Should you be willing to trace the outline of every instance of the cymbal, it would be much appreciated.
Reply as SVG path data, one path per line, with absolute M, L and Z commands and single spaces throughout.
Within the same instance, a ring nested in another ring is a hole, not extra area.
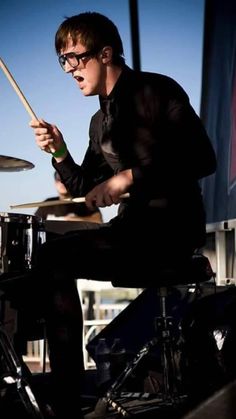
M 85 197 L 79 197 L 77 198 L 73 198 L 53 200 L 38 201 L 34 202 L 19 204 L 14 205 L 10 205 L 11 210 L 12 209 L 17 208 L 26 208 L 43 207 L 59 205 L 62 205 L 74 203 L 80 203 L 85 202 Z
M 17 171 L 26 170 L 34 168 L 34 164 L 28 161 L 13 157 L 0 155 L 0 172 L 12 172 Z

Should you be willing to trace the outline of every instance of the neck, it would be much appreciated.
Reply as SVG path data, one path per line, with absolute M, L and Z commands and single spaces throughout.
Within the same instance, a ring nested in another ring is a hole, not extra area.
M 105 81 L 104 88 L 101 94 L 102 97 L 106 97 L 110 94 L 114 87 L 122 72 L 122 67 L 112 65 L 106 67 L 106 76 Z

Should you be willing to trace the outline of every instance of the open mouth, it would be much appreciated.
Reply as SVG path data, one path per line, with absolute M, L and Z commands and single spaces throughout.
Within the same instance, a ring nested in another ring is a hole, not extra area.
M 80 76 L 74 76 L 74 80 L 75 79 L 80 83 L 84 81 L 84 78 Z

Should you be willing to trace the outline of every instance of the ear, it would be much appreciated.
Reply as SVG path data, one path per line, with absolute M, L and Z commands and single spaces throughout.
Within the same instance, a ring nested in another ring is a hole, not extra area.
M 103 48 L 101 52 L 101 56 L 103 63 L 110 63 L 112 61 L 112 57 L 113 53 L 112 47 L 108 46 L 107 46 L 103 47 Z

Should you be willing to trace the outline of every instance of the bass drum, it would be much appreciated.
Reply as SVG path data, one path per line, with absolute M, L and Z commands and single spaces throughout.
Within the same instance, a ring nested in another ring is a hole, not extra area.
M 44 242 L 46 237 L 42 220 L 35 216 L 31 215 L 8 213 L 0 213 L 0 274 L 7 273 L 23 273 L 29 271 L 34 265 L 35 257 L 38 247 Z

